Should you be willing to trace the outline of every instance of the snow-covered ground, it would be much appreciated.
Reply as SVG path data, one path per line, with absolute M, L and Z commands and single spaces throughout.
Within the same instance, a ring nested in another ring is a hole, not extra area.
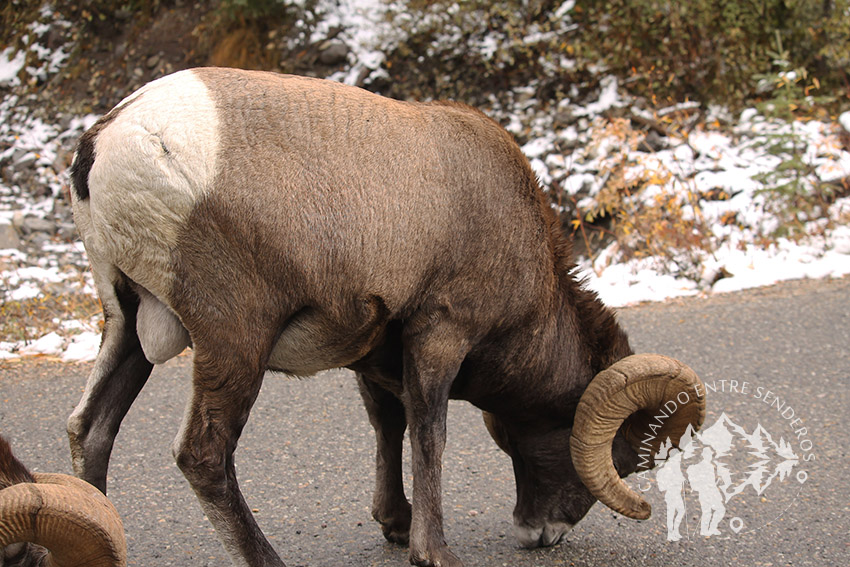
M 728 292 L 773 284 L 790 279 L 836 277 L 850 274 L 850 198 L 836 199 L 823 219 L 804 224 L 808 236 L 796 239 L 774 238 L 770 244 L 759 243 L 759 237 L 776 229 L 777 219 L 767 208 L 764 177 L 774 175 L 788 155 L 776 152 L 776 141 L 792 141 L 810 173 L 801 180 L 801 185 L 814 187 L 815 183 L 846 183 L 850 172 L 850 153 L 839 139 L 849 133 L 850 112 L 843 113 L 836 122 L 800 121 L 789 123 L 764 117 L 754 109 L 746 109 L 735 119 L 735 128 L 722 131 L 697 128 L 685 137 L 668 136 L 666 149 L 649 152 L 624 147 L 621 138 L 615 135 L 594 143 L 590 150 L 578 150 L 568 157 L 545 151 L 557 141 L 557 134 L 531 140 L 523 147 L 544 183 L 559 167 L 570 169 L 560 182 L 568 193 L 591 185 L 584 200 L 591 204 L 605 182 L 600 172 L 609 171 L 611 157 L 626 165 L 624 177 L 639 180 L 651 180 L 637 200 L 651 201 L 661 195 L 698 195 L 721 191 L 728 197 L 718 200 L 701 201 L 697 208 L 686 206 L 683 213 L 686 218 L 698 217 L 711 232 L 704 248 L 691 250 L 684 261 L 662 257 L 624 259 L 616 241 L 599 253 L 593 261 L 585 259 L 580 262 L 581 274 L 608 305 L 620 306 L 681 296 Z M 600 108 L 629 103 L 610 91 L 602 90 L 599 102 L 589 105 Z M 834 226 L 822 230 L 828 217 Z M 737 222 L 723 222 L 732 214 Z
M 765 207 L 764 176 L 772 174 L 786 157 L 774 150 L 776 139 L 791 140 L 811 174 L 802 183 L 839 181 L 850 176 L 850 156 L 840 136 L 850 136 L 850 111 L 831 121 L 800 121 L 788 123 L 766 117 L 751 108 L 732 118 L 734 128 L 696 128 L 686 135 L 670 134 L 661 147 L 652 151 L 637 148 L 609 128 L 604 114 L 614 108 L 627 109 L 632 116 L 648 112 L 634 105 L 614 78 L 603 80 L 596 99 L 579 104 L 566 99 L 550 105 L 577 118 L 574 124 L 557 130 L 526 95 L 515 108 L 486 108 L 512 132 L 527 141 L 522 147 L 547 190 L 555 182 L 569 195 L 577 196 L 579 206 L 590 207 L 604 185 L 607 173 L 620 163 L 625 177 L 651 181 L 637 199 L 651 200 L 661 195 L 697 195 L 722 190 L 729 198 L 699 202 L 699 207 L 685 205 L 683 215 L 711 228 L 707 246 L 691 253 L 684 263 L 672 255 L 629 259 L 615 242 L 591 259 L 581 259 L 579 273 L 608 305 L 619 306 L 674 297 L 728 292 L 791 279 L 837 277 L 850 274 L 850 198 L 838 199 L 829 207 L 830 228 L 821 220 L 811 226 L 812 236 L 796 240 L 781 238 L 766 246 L 758 239 L 777 223 Z M 35 300 L 47 293 L 94 294 L 83 248 L 58 229 L 32 239 L 40 220 L 57 221 L 54 199 L 67 183 L 62 154 L 97 116 L 68 117 L 59 124 L 46 123 L 30 115 L 13 92 L 26 60 L 9 49 L 0 53 L 0 162 L 32 170 L 28 180 L 45 188 L 37 198 L 14 181 L 0 181 L 0 230 L 29 231 L 30 240 L 0 251 L 0 303 Z M 379 0 L 324 0 L 320 3 L 328 12 L 324 27 L 343 26 L 341 37 L 351 49 L 349 68 L 331 78 L 352 84 L 365 73 L 377 72 L 387 43 L 397 40 L 383 16 L 388 5 Z M 0 342 L 0 359 L 45 355 L 72 361 L 92 359 L 99 343 L 98 315 L 90 320 L 53 320 L 56 329 L 27 341 Z M 60 68 L 66 56 L 61 48 L 53 52 L 40 48 L 41 66 L 24 69 L 29 76 L 42 78 Z M 649 120 L 687 107 L 656 110 Z M 732 214 L 738 222 L 724 222 Z

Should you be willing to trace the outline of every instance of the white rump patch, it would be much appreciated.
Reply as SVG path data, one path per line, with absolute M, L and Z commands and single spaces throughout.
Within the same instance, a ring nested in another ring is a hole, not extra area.
M 177 236 L 197 201 L 210 191 L 214 180 L 219 143 L 219 122 L 216 108 L 204 82 L 196 77 L 193 71 L 184 71 L 164 77 L 145 86 L 121 102 L 127 106 L 98 134 L 95 144 L 95 159 L 89 175 L 90 197 L 87 204 L 89 216 L 83 234 L 87 249 L 95 248 L 103 259 L 117 266 L 134 281 L 161 297 L 166 296 L 173 278 L 170 268 L 170 254 L 176 243 Z

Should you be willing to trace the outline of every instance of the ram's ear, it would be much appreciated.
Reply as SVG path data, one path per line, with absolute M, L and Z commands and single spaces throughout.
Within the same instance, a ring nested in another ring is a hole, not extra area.
M 510 448 L 509 437 L 504 427 L 495 415 L 485 411 L 482 411 L 482 416 L 486 427 L 491 436 L 498 446 L 501 449 L 510 456 L 512 456 L 512 452 Z
M 623 478 L 639 470 L 639 465 L 643 460 L 626 438 L 619 431 L 612 442 L 612 461 L 619 477 Z

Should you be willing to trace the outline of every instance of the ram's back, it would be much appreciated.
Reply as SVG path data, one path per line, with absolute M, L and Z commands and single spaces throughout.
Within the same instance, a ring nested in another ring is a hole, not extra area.
M 489 295 L 489 302 L 512 301 L 516 287 L 540 285 L 550 253 L 543 203 L 531 169 L 509 134 L 475 109 L 456 104 L 400 102 L 329 81 L 259 72 L 209 68 L 180 72 L 149 84 L 124 100 L 82 138 L 76 159 L 89 165 L 75 166 L 74 185 L 76 219 L 95 268 L 112 266 L 179 313 L 176 289 L 254 290 L 258 293 L 286 293 L 286 305 L 316 305 L 335 297 L 348 302 L 378 298 L 392 317 L 411 310 L 429 294 L 456 295 L 454 301 L 470 301 L 475 294 Z

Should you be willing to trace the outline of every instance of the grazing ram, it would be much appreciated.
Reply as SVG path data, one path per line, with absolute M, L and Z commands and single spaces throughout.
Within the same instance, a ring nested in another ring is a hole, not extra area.
M 635 356 L 609 309 L 575 279 L 569 247 L 525 157 L 508 134 L 480 112 L 459 104 L 400 102 L 329 81 L 231 69 L 205 68 L 179 72 L 146 85 L 104 116 L 81 138 L 71 171 L 74 216 L 89 256 L 106 320 L 102 346 L 81 401 L 67 423 L 75 473 L 104 491 L 111 448 L 122 419 L 155 365 L 193 346 L 193 392 L 172 452 L 235 564 L 256 567 L 283 564 L 257 525 L 237 485 L 233 454 L 267 369 L 304 377 L 335 366 L 354 369 L 377 440 L 377 466 L 373 513 L 388 540 L 409 544 L 412 564 L 461 566 L 444 541 L 441 499 L 441 466 L 448 398 L 466 399 L 481 409 L 492 437 L 513 459 L 518 499 L 514 515 L 518 537 L 525 546 L 552 545 L 599 500 L 629 517 L 647 518 L 650 507 L 619 479 L 639 468 L 638 450 L 654 408 L 690 391 L 690 402 L 666 422 L 658 438 L 679 438 L 689 424 L 700 427 L 705 400 L 691 391 L 700 381 L 684 364 L 659 356 Z M 411 506 L 405 497 L 401 470 L 402 439 L 409 426 L 414 480 Z
M 61 474 L 31 473 L 15 458 L 7 441 L 0 435 L 0 567 L 124 567 L 126 563 L 126 546 L 122 524 L 115 508 L 100 491 L 77 478 Z

